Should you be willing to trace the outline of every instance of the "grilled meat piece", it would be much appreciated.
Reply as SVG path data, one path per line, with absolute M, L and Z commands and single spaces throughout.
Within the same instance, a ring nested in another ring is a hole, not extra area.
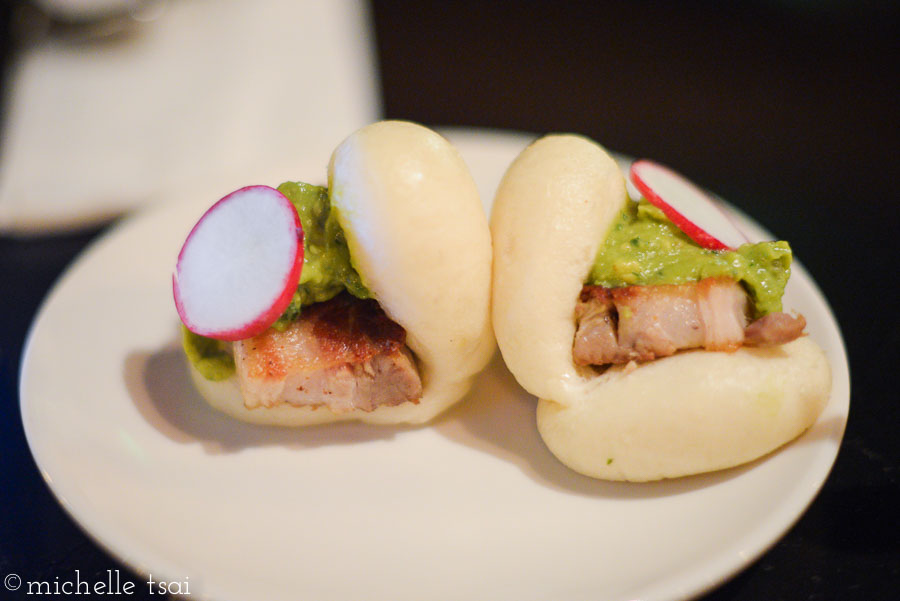
M 745 344 L 757 346 L 774 346 L 793 340 L 801 336 L 806 324 L 805 318 L 801 315 L 794 316 L 783 313 L 770 313 L 751 323 L 745 330 Z
M 281 404 L 326 406 L 336 413 L 357 409 L 369 412 L 382 405 L 391 406 L 409 401 L 417 402 L 422 393 L 422 384 L 412 355 L 405 345 L 406 334 L 402 327 L 390 320 L 374 299 L 362 300 L 344 293 L 328 301 L 312 305 L 304 309 L 302 316 L 282 332 L 271 329 L 256 337 L 238 342 L 234 345 L 235 363 L 246 408 L 271 407 Z
M 582 289 L 575 311 L 577 329 L 573 346 L 575 364 L 588 365 L 622 364 L 633 360 L 644 361 L 671 355 L 681 349 L 700 348 L 716 351 L 733 351 L 745 344 L 765 345 L 782 344 L 801 336 L 806 321 L 801 316 L 795 317 L 782 313 L 768 315 L 748 325 L 746 316 L 748 305 L 746 293 L 738 283 L 728 278 L 707 278 L 698 282 L 677 285 L 631 286 L 610 289 L 588 285 Z
M 617 313 L 610 289 L 599 286 L 585 286 L 581 292 L 575 315 L 578 328 L 574 341 L 573 352 L 577 363 L 584 365 L 592 364 L 597 365 L 628 362 L 629 358 L 628 353 L 619 346 L 617 338 Z

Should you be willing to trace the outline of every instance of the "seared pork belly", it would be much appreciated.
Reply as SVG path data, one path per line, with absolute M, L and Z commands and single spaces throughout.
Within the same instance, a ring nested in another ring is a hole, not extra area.
M 615 288 L 587 285 L 583 287 L 575 311 L 577 329 L 573 346 L 574 363 L 581 365 L 623 364 L 633 360 L 644 361 L 671 355 L 681 349 L 700 348 L 716 351 L 733 351 L 745 344 L 766 345 L 783 344 L 800 336 L 805 326 L 804 317 L 780 313 L 770 314 L 747 325 L 748 300 L 744 289 L 736 282 L 728 278 L 709 278 L 696 282 L 677 285 L 631 286 Z
M 751 323 L 745 330 L 745 344 L 757 346 L 774 346 L 793 340 L 801 336 L 806 324 L 805 318 L 801 315 L 794 316 L 783 313 L 770 313 Z
M 392 406 L 408 401 L 417 402 L 422 393 L 422 384 L 413 358 L 405 343 L 406 334 L 403 328 L 388 318 L 376 301 L 359 299 L 344 293 L 328 301 L 311 305 L 283 332 L 271 329 L 256 337 L 234 343 L 235 363 L 246 408 L 271 407 L 284 403 L 296 405 L 326 406 L 334 412 L 346 412 L 355 409 L 369 412 L 380 406 Z
M 577 364 L 584 365 L 600 365 L 608 363 L 621 363 L 629 360 L 627 351 L 619 346 L 617 336 L 617 313 L 610 289 L 599 286 L 586 286 L 582 289 L 575 313 L 576 323 L 578 327 L 574 341 L 573 352 Z

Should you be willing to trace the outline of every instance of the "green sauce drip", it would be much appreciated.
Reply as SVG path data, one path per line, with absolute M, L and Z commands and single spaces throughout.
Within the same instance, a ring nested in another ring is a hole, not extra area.
M 228 348 L 227 343 L 201 336 L 192 332 L 182 325 L 182 345 L 185 353 L 191 363 L 204 378 L 213 381 L 225 380 L 233 374 L 235 370 L 233 357 Z
M 785 241 L 765 242 L 743 245 L 734 251 L 715 251 L 702 248 L 663 215 L 659 209 L 643 199 L 640 203 L 628 202 L 613 224 L 610 232 L 600 249 L 588 279 L 588 283 L 608 287 L 635 285 L 679 284 L 711 277 L 726 276 L 740 282 L 748 292 L 755 317 L 782 310 L 781 298 L 790 274 L 792 254 L 789 244 Z

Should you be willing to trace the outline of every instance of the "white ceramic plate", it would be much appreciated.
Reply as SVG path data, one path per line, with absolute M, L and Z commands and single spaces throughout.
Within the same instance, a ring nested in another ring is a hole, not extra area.
M 701 593 L 741 569 L 772 545 L 798 518 L 822 486 L 838 450 L 849 409 L 848 366 L 837 324 L 815 285 L 798 264 L 785 303 L 806 315 L 811 336 L 825 348 L 834 373 L 833 395 L 814 428 L 784 448 L 750 465 L 709 475 L 641 485 L 594 481 L 564 468 L 544 448 L 534 425 L 535 399 L 521 390 L 497 357 L 482 375 L 466 401 L 427 428 L 379 427 L 350 424 L 292 430 L 258 427 L 233 421 L 207 407 L 192 390 L 177 341 L 179 325 L 171 297 L 170 274 L 182 239 L 205 207 L 228 190 L 210 190 L 157 207 L 117 227 L 82 256 L 51 292 L 33 327 L 22 364 L 21 405 L 25 429 L 36 461 L 60 502 L 97 541 L 137 571 L 170 581 L 189 582 L 191 595 L 230 600 L 318 599 L 417 600 L 426 599 L 681 599 Z M 496 132 L 448 131 L 471 165 L 485 199 L 490 199 L 503 170 L 529 138 Z M 323 178 L 325 157 L 321 173 L 296 173 L 296 178 Z

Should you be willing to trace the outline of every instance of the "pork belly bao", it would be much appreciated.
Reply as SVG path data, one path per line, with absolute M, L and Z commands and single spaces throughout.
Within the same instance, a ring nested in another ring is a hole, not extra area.
M 336 149 L 328 166 L 328 187 L 291 181 L 277 187 L 249 186 L 223 198 L 203 216 L 188 237 L 174 276 L 175 301 L 184 325 L 183 344 L 196 387 L 210 404 L 240 419 L 263 424 L 301 425 L 353 419 L 374 423 L 423 423 L 461 399 L 494 350 L 489 313 L 491 253 L 490 233 L 475 184 L 457 151 L 441 135 L 409 122 L 379 122 L 355 132 Z
M 805 333 L 805 318 L 782 307 L 782 296 L 790 275 L 792 253 L 787 241 L 750 243 L 708 196 L 678 175 L 648 160 L 634 163 L 631 178 L 644 196 L 638 203 L 627 198 L 624 176 L 614 160 L 598 144 L 577 135 L 551 135 L 532 143 L 510 166 L 496 194 L 491 220 L 494 247 L 493 314 L 495 334 L 506 364 L 524 388 L 538 397 L 537 420 L 539 431 L 552 454 L 574 470 L 600 479 L 646 481 L 722 469 L 755 460 L 798 436 L 816 420 L 830 394 L 830 369 L 822 351 Z

